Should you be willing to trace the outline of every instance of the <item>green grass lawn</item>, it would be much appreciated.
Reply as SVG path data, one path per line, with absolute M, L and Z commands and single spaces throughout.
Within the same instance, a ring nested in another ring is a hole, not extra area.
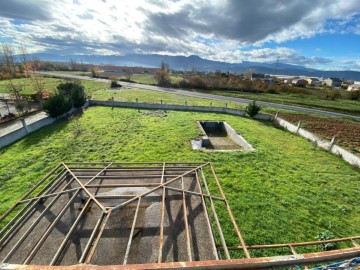
M 193 106 L 197 105 L 202 106 L 207 106 L 226 107 L 226 103 L 229 108 L 245 109 L 246 105 L 245 104 L 227 103 L 219 101 L 211 100 L 200 98 L 185 96 L 180 95 L 148 90 L 123 87 L 117 90 L 106 89 L 108 90 L 100 90 L 92 92 L 92 99 L 103 100 L 108 100 L 113 97 L 115 101 L 137 102 L 136 101 L 137 98 L 138 102 L 157 103 L 161 103 L 174 104 L 185 105 L 185 101 L 189 106 Z
M 156 85 L 157 83 L 157 82 L 153 74 L 134 74 L 131 76 L 131 80 L 142 84 L 151 84 Z M 174 75 L 170 75 L 170 79 L 172 83 L 177 83 L 184 78 L 183 77 L 183 76 L 175 74 Z
M 150 161 L 170 161 L 174 162 L 207 161 L 212 162 L 247 244 L 263 244 L 314 240 L 319 233 L 329 229 L 337 238 L 359 234 L 360 215 L 359 172 L 339 158 L 315 147 L 309 142 L 297 136 L 273 127 L 270 123 L 256 121 L 246 118 L 219 114 L 186 112 L 168 112 L 166 118 L 129 109 L 93 107 L 86 110 L 78 121 L 83 134 L 76 136 L 77 127 L 74 121 L 58 123 L 41 129 L 0 151 L 0 214 L 2 214 L 34 184 L 60 162 L 91 161 L 141 162 Z M 204 120 L 225 120 L 240 133 L 256 148 L 256 152 L 204 152 L 192 150 L 189 141 L 200 133 L 195 121 Z M 231 224 L 224 224 L 225 233 L 229 236 L 228 244 L 238 244 L 229 232 Z
M 220 90 L 202 90 L 202 92 L 220 95 L 251 99 L 255 100 L 271 102 L 276 103 L 294 105 L 298 105 L 311 108 L 327 110 L 338 112 L 348 113 L 346 114 L 360 115 L 360 101 L 357 101 L 342 99 L 331 100 L 322 98 L 315 95 L 286 94 L 286 93 L 275 94 L 263 93 L 249 93 Z

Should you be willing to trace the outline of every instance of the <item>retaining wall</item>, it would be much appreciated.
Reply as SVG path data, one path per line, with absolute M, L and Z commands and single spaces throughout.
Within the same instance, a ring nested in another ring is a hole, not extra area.
M 0 148 L 4 147 L 26 136 L 28 133 L 24 127 L 23 127 L 4 135 L 0 138 Z
M 314 134 L 300 127 L 301 124 L 295 125 L 290 123 L 285 120 L 275 116 L 274 121 L 279 125 L 287 130 L 291 132 L 299 135 L 309 140 L 315 144 L 323 149 L 340 157 L 345 161 L 358 168 L 360 168 L 360 157 L 356 156 L 356 155 L 351 153 L 343 148 L 335 144 L 335 137 L 332 141 L 324 140 L 320 138 Z
M 230 125 L 225 122 L 223 122 L 226 130 L 229 137 L 239 145 L 245 150 L 251 151 L 255 150 L 252 146 L 252 145 L 247 142 L 244 138 L 233 129 Z
M 26 124 L 24 119 L 21 119 L 22 127 L 21 127 L 6 134 L 1 137 L 0 138 L 0 148 L 4 147 L 16 141 L 41 128 L 52 124 L 57 121 L 68 117 L 78 110 L 74 108 L 73 107 L 70 111 L 56 118 L 52 118 L 49 116 L 41 119 L 30 124 Z

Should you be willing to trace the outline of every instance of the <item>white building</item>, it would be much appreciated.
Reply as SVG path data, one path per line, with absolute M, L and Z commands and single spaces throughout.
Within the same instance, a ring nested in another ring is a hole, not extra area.
M 351 84 L 353 85 L 349 85 L 347 89 L 347 91 L 355 91 L 360 90 L 360 84 Z

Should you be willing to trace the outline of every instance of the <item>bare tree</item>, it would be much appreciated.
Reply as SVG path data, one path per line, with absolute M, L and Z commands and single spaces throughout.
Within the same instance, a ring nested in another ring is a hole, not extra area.
M 41 97 L 41 95 L 44 89 L 45 85 L 43 80 L 41 76 L 38 75 L 37 71 L 39 67 L 40 61 L 34 57 L 30 61 L 30 57 L 25 46 L 24 45 L 20 45 L 20 58 L 25 71 L 27 77 L 30 76 L 33 90 L 35 92 L 35 96 L 37 96 Z
M 133 73 L 133 68 L 129 68 L 131 67 L 124 69 L 124 71 L 126 75 L 126 78 L 129 82 L 131 80 L 131 76 L 132 76 L 134 72 Z
M 77 65 L 78 65 L 76 61 L 74 59 L 70 59 L 69 64 L 69 66 L 72 71 L 76 70 Z
M 13 81 L 16 77 L 16 62 L 15 64 L 13 49 L 11 45 L 3 43 L 1 47 L 3 56 L 2 58 L 2 62 L 4 67 L 4 71 L 6 72 L 9 79 L 9 83 L 8 87 L 11 94 L 16 100 L 20 100 L 20 94 L 22 90 L 22 86 L 20 85 L 15 85 Z
M 14 59 L 14 55 L 12 46 L 9 44 L 3 43 L 1 47 L 3 56 L 2 62 L 3 62 L 5 70 L 8 74 L 9 78 L 12 79 L 16 77 L 16 67 Z
M 247 69 L 243 74 L 245 79 L 251 79 L 252 78 L 252 74 L 253 74 L 255 70 L 253 69 Z
M 154 76 L 157 81 L 159 86 L 170 86 L 171 82 L 170 80 L 169 65 L 162 61 L 160 70 L 157 71 Z
M 26 48 L 22 43 L 19 48 L 20 52 L 20 58 L 23 68 L 25 75 L 25 77 L 29 77 L 30 75 L 31 68 L 30 63 L 29 56 Z

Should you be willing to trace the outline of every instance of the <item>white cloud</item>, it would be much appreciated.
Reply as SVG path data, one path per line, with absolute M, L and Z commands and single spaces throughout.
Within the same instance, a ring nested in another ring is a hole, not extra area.
M 320 63 L 325 64 L 331 61 L 327 59 L 301 56 L 297 51 L 279 46 L 274 49 L 264 48 L 267 41 L 281 42 L 294 39 L 311 37 L 320 33 L 345 31 L 359 34 L 359 19 L 352 23 L 353 15 L 360 12 L 360 0 L 251 0 L 235 1 L 225 0 L 173 1 L 159 0 L 155 1 L 145 0 L 122 1 L 116 0 L 65 0 L 61 1 L 49 0 L 13 0 L 11 1 L 0 1 L 0 42 L 11 40 L 15 44 L 26 44 L 31 52 L 56 52 L 60 54 L 89 54 L 96 53 L 109 54 L 154 53 L 177 55 L 188 55 L 195 54 L 211 59 L 223 61 L 238 62 L 246 60 L 259 62 L 274 61 L 280 56 L 281 61 L 296 64 L 310 65 Z M 249 45 L 259 46 L 254 50 L 242 50 Z

